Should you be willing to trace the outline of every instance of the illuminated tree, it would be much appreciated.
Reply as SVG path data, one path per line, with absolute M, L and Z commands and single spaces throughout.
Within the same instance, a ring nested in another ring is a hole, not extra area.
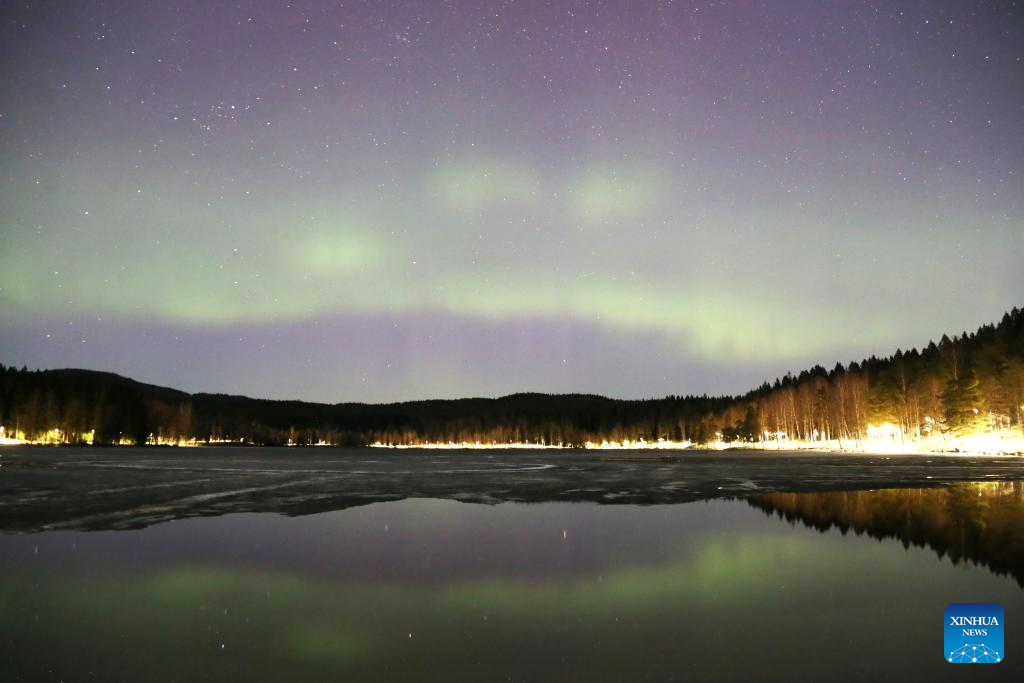
M 946 427 L 954 434 L 962 434 L 974 432 L 983 429 L 987 426 L 987 412 L 984 408 L 978 387 L 979 383 L 973 371 L 969 370 L 950 378 L 942 395 L 942 401 L 944 406 Z

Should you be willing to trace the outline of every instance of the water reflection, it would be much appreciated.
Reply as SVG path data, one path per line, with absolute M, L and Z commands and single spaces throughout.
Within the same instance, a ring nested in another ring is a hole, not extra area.
M 952 601 L 1000 602 L 1007 612 L 1007 651 L 1024 652 L 1024 593 L 1010 579 L 976 566 L 956 566 L 918 548 L 783 523 L 739 500 L 656 506 L 569 504 L 469 505 L 448 500 L 415 499 L 295 518 L 264 513 L 183 520 L 131 531 L 68 531 L 0 536 L 0 655 L 6 680 L 246 680 L 275 681 L 378 680 L 763 680 L 824 678 L 862 681 L 881 677 L 939 680 L 957 675 L 933 646 L 944 606 Z M 1024 656 L 999 664 L 1002 675 L 1021 674 Z M 925 498 L 936 492 L 891 491 L 859 494 Z M 793 509 L 818 509 L 796 497 Z M 973 499 L 952 506 L 958 511 L 976 504 Z M 973 514 L 993 529 L 987 514 Z
M 931 548 L 942 558 L 947 557 L 955 564 L 966 561 L 986 567 L 995 572 L 1012 576 L 1024 587 L 1024 482 L 962 483 L 943 488 L 829 492 L 821 493 L 768 493 L 747 498 L 750 504 L 770 514 L 776 514 L 792 522 L 798 521 L 823 532 L 835 528 L 846 534 L 849 530 L 881 539 L 891 538 L 901 540 L 905 547 L 912 545 Z

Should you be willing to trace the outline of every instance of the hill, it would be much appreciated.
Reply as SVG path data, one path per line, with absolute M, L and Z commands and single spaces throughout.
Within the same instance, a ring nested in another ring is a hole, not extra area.
M 580 446 L 589 443 L 683 442 L 787 447 L 810 444 L 833 448 L 879 440 L 917 443 L 1019 432 L 1024 416 L 1024 313 L 1016 307 L 995 324 L 907 351 L 898 350 L 888 358 L 871 358 L 826 370 L 820 366 L 782 377 L 739 397 L 677 396 L 646 400 L 622 400 L 583 394 L 550 395 L 527 393 L 495 398 L 417 401 L 388 404 L 343 403 L 331 404 L 270 400 L 219 394 L 192 394 L 138 382 L 111 373 L 82 370 L 32 370 L 0 366 L 0 422 L 8 439 L 73 443 L 118 444 L 228 442 L 265 445 L 533 444 Z

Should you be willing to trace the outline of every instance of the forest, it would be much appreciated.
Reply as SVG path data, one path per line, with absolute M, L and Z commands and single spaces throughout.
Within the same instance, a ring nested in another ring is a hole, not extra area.
M 350 403 L 324 404 L 186 392 L 145 384 L 110 373 L 85 370 L 33 370 L 0 366 L 0 434 L 9 444 L 17 441 L 106 445 L 180 445 L 222 443 L 274 446 L 332 445 L 525 444 L 576 447 L 605 443 L 633 445 L 663 442 L 725 445 L 854 444 L 866 439 L 914 440 L 996 432 L 1019 433 L 1024 420 L 1024 313 L 1016 307 L 995 324 L 886 357 L 836 365 L 830 370 L 818 366 L 768 382 L 742 396 L 674 396 L 644 400 L 622 400 L 583 394 L 552 395 L 523 393 L 497 398 L 473 398 L 378 404 Z

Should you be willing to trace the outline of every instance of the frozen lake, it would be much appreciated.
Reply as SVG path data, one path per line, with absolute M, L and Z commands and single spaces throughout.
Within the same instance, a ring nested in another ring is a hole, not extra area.
M 591 502 L 603 504 L 666 504 L 778 491 L 804 492 L 882 488 L 920 488 L 964 481 L 1010 481 L 1024 479 L 1024 459 L 945 456 L 810 455 L 801 453 L 679 451 L 673 456 L 642 451 L 428 451 L 377 449 L 275 449 L 239 448 L 149 449 L 0 448 L 0 529 L 32 531 L 58 529 L 128 529 L 185 517 L 264 511 L 298 515 L 408 498 L 452 499 L 467 502 Z

